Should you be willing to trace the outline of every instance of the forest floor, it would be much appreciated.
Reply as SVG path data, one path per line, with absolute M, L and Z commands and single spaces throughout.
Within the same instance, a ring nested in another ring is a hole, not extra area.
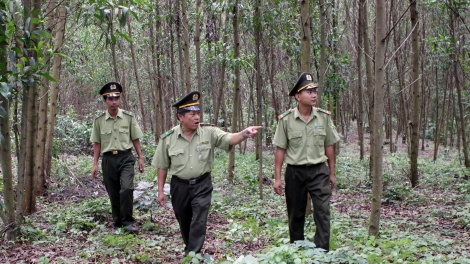
M 393 263 L 397 260 L 416 263 L 470 263 L 470 190 L 469 171 L 460 164 L 456 150 L 441 150 L 437 162 L 431 162 L 433 154 L 432 142 L 425 142 L 425 151 L 420 151 L 420 184 L 414 188 L 410 188 L 406 145 L 399 144 L 397 153 L 390 153 L 384 145 L 384 197 L 380 214 L 381 220 L 380 238 L 372 239 L 367 235 L 368 225 L 371 212 L 371 182 L 368 175 L 367 155 L 364 161 L 359 160 L 357 140 L 352 132 L 348 137 L 348 142 L 341 144 L 341 152 L 337 159 L 337 183 L 332 200 L 332 246 L 330 263 L 334 263 L 335 255 L 346 249 L 354 253 L 355 258 L 364 260 L 369 263 Z M 91 157 L 65 157 L 58 165 L 56 176 L 51 179 L 48 196 L 39 198 L 36 213 L 25 218 L 21 237 L 17 242 L 0 241 L 0 263 L 182 263 L 184 248 L 175 217 L 171 208 L 153 207 L 148 210 L 135 209 L 136 225 L 139 229 L 138 235 L 119 234 L 111 235 L 112 223 L 106 191 L 101 181 L 92 179 L 85 171 L 91 170 Z M 263 185 L 263 200 L 259 199 L 257 176 L 258 165 L 252 153 L 237 156 L 236 178 L 233 185 L 225 181 L 226 153 L 217 152 L 216 164 L 213 172 L 214 194 L 208 221 L 206 241 L 201 253 L 216 263 L 232 263 L 246 255 L 262 257 L 272 247 L 288 244 L 287 218 L 284 198 L 273 194 L 269 181 Z M 266 150 L 263 155 L 264 168 L 263 172 L 267 178 L 272 178 L 273 160 L 273 150 Z M 146 174 L 136 177 L 136 182 L 152 182 L 156 172 L 150 167 L 146 167 Z M 308 215 L 306 225 L 306 239 L 312 241 L 315 228 L 312 217 Z M 365 263 L 348 259 L 343 263 Z

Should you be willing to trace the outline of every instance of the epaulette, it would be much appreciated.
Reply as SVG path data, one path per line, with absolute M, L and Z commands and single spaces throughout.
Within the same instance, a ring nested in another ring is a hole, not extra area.
M 203 126 L 215 126 L 215 124 L 205 123 L 201 123 L 198 125 Z
M 283 113 L 284 114 L 279 115 L 279 117 L 277 118 L 282 119 L 283 118 L 292 112 L 292 109 L 288 109 L 288 110 Z
M 325 110 L 320 108 L 317 108 L 317 112 L 318 111 L 325 113 L 329 115 L 331 115 L 331 112 L 329 110 Z
M 105 112 L 103 111 L 99 112 L 97 112 L 95 116 L 95 119 L 97 119 L 105 114 Z
M 123 110 L 123 113 L 131 116 L 134 116 L 134 113 L 126 110 Z
M 167 131 L 160 136 L 160 139 L 163 139 L 172 134 L 174 131 L 175 130 L 171 129 Z

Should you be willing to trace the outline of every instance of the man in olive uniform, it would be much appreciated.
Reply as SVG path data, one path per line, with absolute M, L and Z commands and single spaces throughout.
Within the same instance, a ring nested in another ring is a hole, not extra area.
M 273 142 L 276 147 L 275 158 L 275 182 L 273 187 L 276 194 L 282 195 L 281 171 L 284 160 L 287 164 L 285 175 L 285 191 L 288 215 L 290 241 L 304 240 L 305 213 L 307 201 L 307 192 L 311 196 L 314 210 L 313 214 L 316 227 L 314 242 L 317 247 L 329 250 L 330 230 L 330 201 L 332 190 L 336 181 L 335 176 L 334 145 L 340 138 L 331 119 L 329 111 L 324 110 L 314 107 L 317 100 L 317 85 L 313 82 L 311 73 L 302 73 L 296 84 L 290 92 L 288 96 L 294 96 L 298 103 L 297 107 L 287 111 L 280 115 Z
M 200 110 L 199 105 L 200 93 L 196 91 L 188 94 L 182 99 L 173 105 L 177 110 L 177 114 L 180 124 L 166 132 L 162 135 L 151 164 L 158 168 L 158 201 L 161 206 L 166 206 L 166 198 L 163 190 L 167 175 L 172 175 L 170 192 L 173 209 L 180 226 L 180 230 L 185 244 L 185 254 L 192 252 L 200 252 L 205 239 L 207 218 L 211 201 L 213 186 L 211 180 L 211 171 L 214 166 L 214 148 L 219 148 L 228 151 L 234 145 L 241 143 L 244 139 L 255 136 L 260 126 L 249 127 L 238 133 L 228 133 L 212 125 L 200 124 Z
M 126 227 L 126 231 L 132 233 L 138 232 L 134 225 L 133 211 L 134 167 L 136 160 L 131 150 L 133 145 L 138 155 L 139 169 L 141 173 L 144 171 L 144 164 L 139 140 L 143 134 L 135 118 L 133 113 L 123 110 L 119 108 L 120 96 L 122 89 L 121 85 L 116 82 L 109 82 L 102 87 L 100 91 L 108 110 L 97 115 L 94 121 L 91 140 L 94 144 L 94 156 L 92 174 L 92 178 L 98 178 L 98 163 L 101 152 L 103 155 L 102 162 L 103 180 L 110 199 L 115 233 L 117 228 Z

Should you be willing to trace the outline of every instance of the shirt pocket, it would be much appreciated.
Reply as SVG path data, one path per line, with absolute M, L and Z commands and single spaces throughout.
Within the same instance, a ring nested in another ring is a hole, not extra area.
M 325 140 L 326 136 L 326 131 L 323 129 L 316 129 L 314 132 L 314 145 L 317 146 L 323 147 L 324 145 Z
M 288 134 L 288 143 L 290 147 L 294 148 L 298 148 L 303 144 L 302 139 L 302 131 L 293 131 Z
M 130 137 L 129 129 L 121 128 L 119 130 L 119 138 L 120 142 L 125 144 L 129 143 Z
M 199 162 L 207 162 L 208 159 L 210 155 L 211 148 L 209 144 L 208 145 L 208 141 L 205 145 L 203 141 L 201 144 L 201 150 L 198 158 Z
M 110 129 L 108 130 L 101 130 L 100 132 L 101 138 L 101 142 L 104 143 L 109 143 L 111 141 L 112 135 L 112 130 Z
M 179 149 L 175 150 L 169 150 L 169 155 L 171 162 L 171 167 L 175 168 L 179 168 L 183 166 L 185 163 L 185 159 L 184 150 L 182 149 Z

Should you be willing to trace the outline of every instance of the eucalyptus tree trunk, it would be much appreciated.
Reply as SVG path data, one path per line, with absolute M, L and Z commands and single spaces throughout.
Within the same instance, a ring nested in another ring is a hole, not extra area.
M 52 76 L 57 82 L 50 82 L 50 103 L 48 123 L 46 131 L 47 131 L 45 153 L 45 159 L 44 163 L 45 169 L 45 177 L 46 183 L 50 176 L 52 159 L 53 139 L 55 124 L 56 123 L 58 94 L 58 81 L 60 78 L 60 73 L 62 57 L 63 56 L 59 55 L 62 46 L 65 29 L 66 21 L 66 2 L 65 0 L 59 8 L 58 15 L 58 20 L 55 26 L 55 33 L 54 50 L 52 72 Z
M 142 93 L 142 89 L 138 72 L 137 62 L 136 59 L 134 46 L 133 41 L 129 41 L 131 52 L 131 53 L 133 64 L 134 72 L 136 80 L 138 94 L 139 98 L 141 114 L 142 116 L 143 130 L 146 131 L 147 127 L 146 112 L 144 108 L 144 103 Z M 130 17 L 128 14 L 127 19 L 127 23 L 129 36 L 132 40 L 132 31 Z M 127 5 L 129 5 L 129 0 L 126 0 Z
M 240 68 L 238 64 L 235 64 L 234 68 L 234 98 L 233 102 L 234 102 L 232 114 L 231 126 L 231 130 L 233 133 L 238 131 L 238 123 L 240 107 L 239 108 L 240 96 Z M 238 6 L 239 0 L 235 0 L 232 11 L 233 32 L 234 44 L 234 60 L 237 60 L 239 57 L 240 51 L 238 19 Z M 229 152 L 228 171 L 227 178 L 229 183 L 233 183 L 235 163 L 235 148 L 231 148 L 233 149 Z
M 201 0 L 197 0 L 196 3 L 196 12 L 195 33 L 194 39 L 196 56 L 197 84 L 198 90 L 202 95 L 202 79 L 200 51 L 200 26 L 201 4 Z M 204 108 L 204 100 L 200 100 L 199 102 L 201 111 L 200 114 L 200 118 L 201 122 L 203 122 Z M 188 53 L 189 55 L 189 50 Z
M 369 174 L 371 178 L 373 177 L 374 165 L 374 135 L 375 131 L 374 127 L 374 112 L 372 107 L 374 104 L 374 73 L 372 68 L 373 66 L 373 54 L 371 53 L 369 36 L 368 31 L 368 13 L 367 4 L 366 0 L 360 0 L 360 4 L 363 10 L 363 24 L 364 48 L 366 72 L 366 78 L 368 98 L 369 103 L 368 120 L 370 132 L 370 137 L 369 144 L 370 148 L 369 167 Z
M 381 203 L 383 187 L 382 171 L 383 153 L 383 116 L 384 102 L 385 68 L 386 40 L 386 31 L 387 33 L 385 7 L 386 0 L 376 0 L 376 29 L 375 76 L 375 86 L 373 106 L 374 113 L 374 160 L 373 183 L 372 190 L 371 213 L 369 227 L 369 235 L 377 236 L 379 232 Z
M 169 51 L 167 48 L 167 56 L 170 60 L 170 64 L 171 80 L 170 79 L 172 94 L 172 98 L 173 102 L 177 102 L 177 91 L 175 67 L 174 37 L 174 31 L 173 27 L 175 23 L 177 28 L 176 30 L 177 40 L 178 58 L 180 62 L 182 57 L 180 48 L 179 25 L 179 5 L 178 1 L 168 0 L 168 4 L 171 14 L 172 12 L 172 6 L 174 3 L 175 9 L 175 14 L 171 17 L 175 18 L 170 23 L 166 23 L 165 31 L 168 36 L 170 36 L 170 40 Z M 176 115 L 173 115 L 173 120 L 171 114 L 167 114 L 165 117 L 165 121 L 166 125 L 165 129 L 172 127 L 172 120 L 177 121 Z M 183 64 L 179 63 L 179 70 L 182 75 L 182 65 Z
M 179 82 L 179 93 L 184 93 L 184 91 L 187 91 L 183 84 L 184 82 L 185 71 L 183 65 L 183 48 L 181 44 L 181 26 L 180 5 L 180 1 L 187 1 L 185 0 L 177 0 L 174 2 L 175 6 L 175 15 L 176 32 L 171 31 L 170 34 L 171 34 L 175 33 L 177 37 L 176 39 L 177 43 L 178 55 L 178 62 L 180 74 Z M 175 94 L 175 95 L 178 99 L 178 95 Z
M 38 124 L 36 146 L 37 155 L 35 157 L 35 163 L 36 167 L 34 171 L 34 188 L 36 196 L 41 196 L 44 194 L 45 184 L 46 183 L 45 178 L 44 166 L 45 162 L 45 152 L 47 128 L 47 122 L 49 91 L 49 80 L 43 76 L 41 79 L 43 85 L 39 95 L 39 107 Z M 51 0 L 48 1 L 47 9 L 48 19 L 46 23 L 46 30 L 53 35 L 52 30 L 55 22 L 54 14 L 54 10 L 58 2 Z M 47 51 L 50 40 L 46 39 L 43 46 L 44 60 L 47 64 L 47 70 L 49 73 L 50 65 L 49 61 L 52 55 Z
M 219 76 L 220 76 L 218 91 L 217 95 L 217 99 L 214 103 L 214 119 L 212 123 L 217 124 L 220 113 L 220 109 L 223 102 L 224 88 L 225 81 L 226 63 L 225 57 L 226 55 L 226 50 L 224 47 L 222 50 L 222 55 L 223 61 L 220 66 L 220 72 Z M 229 8 L 226 8 L 225 17 L 225 25 L 222 41 L 225 45 L 228 41 L 227 26 L 229 22 Z M 226 127 L 227 124 L 227 120 L 228 119 L 224 118 L 224 123 Z
M 159 138 L 163 131 L 164 126 L 163 126 L 162 122 L 164 119 L 162 115 L 163 114 L 162 101 L 162 97 L 160 69 L 160 57 L 157 51 L 158 49 L 156 44 L 157 38 L 155 32 L 160 32 L 161 28 L 161 22 L 158 4 L 155 9 L 155 15 L 156 19 L 155 24 L 155 31 L 152 25 L 150 27 L 151 51 L 151 60 L 153 68 L 153 82 L 155 86 L 153 93 L 155 94 L 155 102 L 154 107 L 155 117 L 155 130 L 154 134 L 156 143 L 157 145 L 159 142 Z
M 362 54 L 363 54 L 362 50 L 363 46 L 364 30 L 364 10 L 363 5 L 359 2 L 358 15 L 358 28 L 357 26 L 358 34 L 357 39 L 358 43 L 357 52 L 357 64 L 358 82 L 357 95 L 358 101 L 357 118 L 358 140 L 359 138 L 360 157 L 361 162 L 364 158 L 364 133 L 363 129 L 364 125 L 363 116 L 363 100 L 362 77 L 362 70 L 361 72 L 362 64 Z
M 190 67 L 191 69 L 190 62 L 190 58 L 189 51 L 190 47 L 189 36 L 189 25 L 187 11 L 187 5 L 186 0 L 181 0 L 182 13 L 183 23 L 183 28 L 184 50 L 184 62 L 185 76 L 184 74 L 185 80 L 185 85 L 186 91 L 187 93 L 191 92 L 191 82 Z
M 459 132 L 462 142 L 463 151 L 464 157 L 464 163 L 465 167 L 470 168 L 470 162 L 468 152 L 468 147 L 466 135 L 465 131 L 466 125 L 464 116 L 465 112 L 463 103 L 462 99 L 462 95 L 458 65 L 460 62 L 458 55 L 460 53 L 458 45 L 454 45 L 454 52 L 450 52 L 451 59 L 452 65 L 453 63 L 454 78 L 457 96 L 458 104 L 458 108 L 459 112 L 457 120 L 460 124 L 459 125 Z M 449 22 L 451 33 L 453 39 L 457 39 L 457 35 L 454 23 L 458 20 L 458 16 L 452 8 L 451 18 Z M 454 1 L 452 0 L 450 5 L 454 6 Z M 460 153 L 460 147 L 459 150 Z
M 418 14 L 416 4 L 416 0 L 410 0 L 410 14 L 412 30 L 411 36 L 412 52 L 411 58 L 412 64 L 412 93 L 413 103 L 411 129 L 410 167 L 411 177 L 411 183 L 412 187 L 416 187 L 418 180 L 418 166 L 419 144 L 419 137 L 421 106 L 420 81 L 420 73 L 419 68 L 420 64 L 419 47 Z
M 3 189 L 2 187 L 3 195 L 4 209 L 0 211 L 0 217 L 2 220 L 7 240 L 13 240 L 17 237 L 19 229 L 16 229 L 15 210 L 15 193 L 13 187 L 13 178 L 14 178 L 12 166 L 12 157 L 10 121 L 10 112 L 11 88 L 9 88 L 9 98 L 5 98 L 1 92 L 0 95 L 0 103 L 6 113 L 6 117 L 0 117 L 0 134 L 3 138 L 3 141 L 0 140 L 1 151 L 0 152 L 0 169 L 3 179 Z M 6 81 L 5 77 L 7 70 L 7 47 L 6 42 L 0 43 L 0 65 L 4 65 L 0 69 L 0 75 L 1 81 Z M 6 35 L 6 25 L 3 16 L 0 16 L 0 36 L 2 37 Z M 0 9 L 4 11 L 5 7 L 4 2 L 0 2 Z
M 436 125 L 434 139 L 434 144 L 433 161 L 437 161 L 437 156 L 439 144 L 440 127 L 439 116 L 439 94 L 438 69 L 436 61 L 434 66 L 435 68 L 435 89 L 436 93 L 435 97 L 436 103 L 436 108 L 435 123 Z M 444 105 L 445 103 L 445 97 L 444 99 Z M 444 106 L 441 108 L 444 109 Z
M 301 65 L 301 72 L 310 72 L 310 57 L 311 35 L 311 28 L 309 2 L 308 0 L 300 0 L 300 19 L 301 19 L 300 23 L 301 31 L 300 29 L 301 51 L 300 61 Z
M 327 47 L 326 38 L 327 28 L 326 15 L 325 0 L 319 0 L 320 19 L 320 54 L 319 77 L 318 82 L 319 82 L 317 90 L 317 106 L 321 108 L 322 106 L 322 100 L 324 89 L 326 70 L 327 61 L 326 57 Z
M 24 160 L 24 164 L 23 171 L 18 173 L 24 173 L 24 193 L 23 214 L 28 215 L 36 211 L 36 196 L 34 192 L 34 172 L 35 166 L 37 130 L 38 114 L 37 109 L 38 85 L 36 82 L 23 86 L 22 110 L 21 143 L 24 155 L 19 158 Z M 40 0 L 31 0 L 30 5 L 31 9 L 25 8 L 25 18 L 38 18 L 41 8 L 41 4 Z M 31 63 L 31 59 L 37 61 L 38 55 L 34 50 L 28 56 L 28 62 Z M 31 24 L 29 29 L 30 33 L 39 28 L 37 24 Z M 29 47 L 27 43 L 25 47 L 29 50 L 34 47 Z M 25 7 L 28 5 L 25 0 Z M 17 217 L 16 221 L 20 221 Z
M 262 16 L 260 8 L 261 8 L 261 0 L 256 0 L 254 11 L 255 39 L 256 52 L 255 56 L 255 79 L 257 95 L 257 117 L 256 126 L 262 126 L 262 96 L 261 73 L 260 57 L 261 55 L 260 49 L 261 43 L 261 38 L 262 26 L 261 22 Z M 260 199 L 263 199 L 263 174 L 262 143 L 262 133 L 259 133 L 256 137 L 256 150 L 259 166 L 258 176 L 259 186 L 259 191 Z

